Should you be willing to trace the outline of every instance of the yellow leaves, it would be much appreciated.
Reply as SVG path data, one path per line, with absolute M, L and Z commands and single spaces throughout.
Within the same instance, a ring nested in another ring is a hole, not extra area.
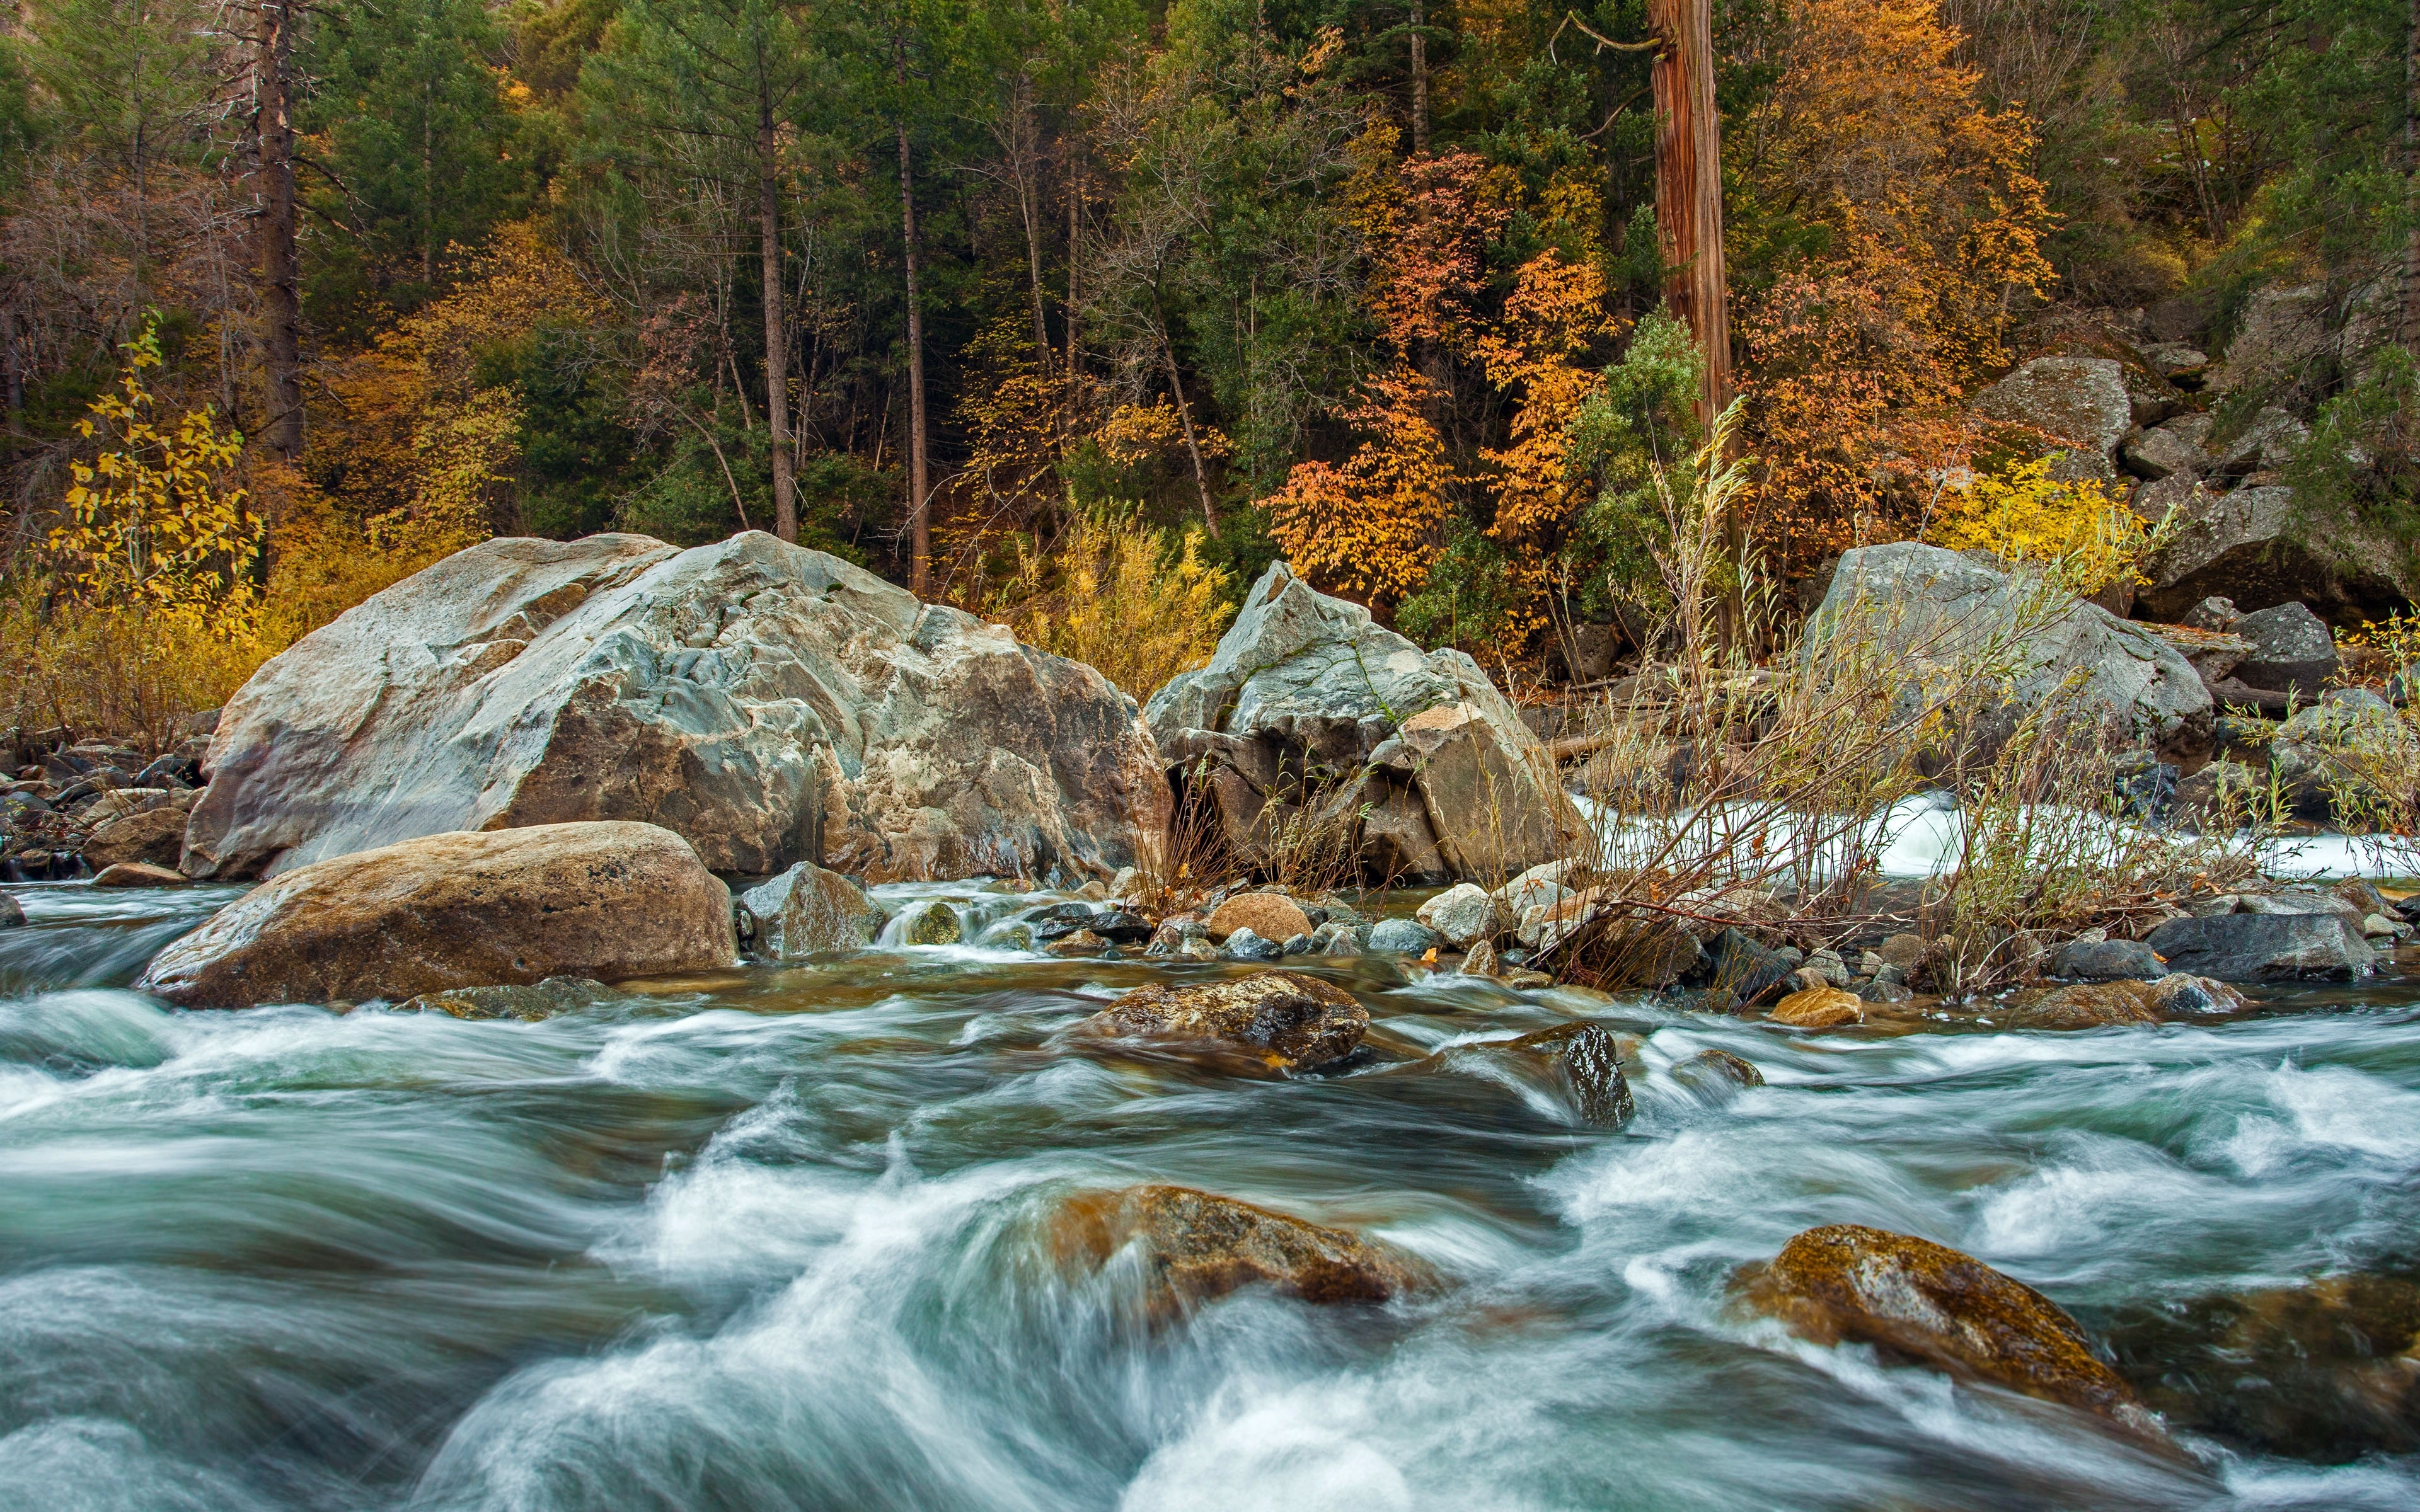
M 1201 561 L 1202 533 L 1190 531 L 1172 546 L 1166 533 L 1132 523 L 1110 523 L 1081 517 L 1046 557 L 1018 538 L 1018 566 L 1009 587 L 987 610 L 1031 645 L 1097 667 L 1117 687 L 1141 699 L 1179 672 L 1205 664 L 1234 609 L 1225 601 L 1233 575 Z
M 235 640 L 250 636 L 255 596 L 249 570 L 260 552 L 263 527 L 246 507 L 247 496 L 225 478 L 240 457 L 241 436 L 219 431 L 208 410 L 190 411 L 164 432 L 151 419 L 153 400 L 139 375 L 159 363 L 156 317 L 125 347 L 129 355 L 116 390 L 94 399 L 79 434 L 102 440 L 104 449 L 89 463 L 71 463 L 72 485 L 65 492 L 63 520 L 47 538 L 53 568 L 76 597 L 95 606 L 140 605 L 186 616 L 216 634 Z
M 2046 457 L 2016 466 L 2002 475 L 1977 475 L 1965 487 L 1946 494 L 1924 535 L 1930 543 L 1956 550 L 1983 549 L 2008 562 L 2043 567 L 2076 593 L 2087 596 L 2137 573 L 2140 565 L 2164 540 L 2164 528 L 2150 527 L 2127 505 L 2110 497 L 2102 480 L 2063 481 L 2050 476 L 2054 459 Z
M 1171 455 L 1182 444 L 1182 417 L 1169 401 L 1161 397 L 1147 407 L 1121 403 L 1093 432 L 1093 438 L 1109 456 L 1123 465 L 1134 466 Z M 1206 424 L 1197 424 L 1196 441 L 1205 458 L 1232 455 L 1233 442 L 1219 430 Z

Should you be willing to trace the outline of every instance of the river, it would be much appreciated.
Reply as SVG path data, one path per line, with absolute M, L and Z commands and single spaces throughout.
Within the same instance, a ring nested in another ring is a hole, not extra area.
M 1127 985 L 1232 969 L 1061 961 L 977 946 L 881 949 L 835 963 L 643 984 L 543 1024 L 304 1007 L 177 1013 L 126 989 L 147 956 L 237 891 L 107 892 L 68 884 L 14 888 L 31 921 L 0 933 L 0 1508 L 1023 1509 L 1891 1508 L 2420 1507 L 2420 1456 L 2321 1463 L 2191 1434 L 2192 1463 L 2150 1455 L 2042 1405 L 1792 1338 L 1730 1308 L 1725 1278 L 1814 1224 L 1865 1222 L 1951 1243 L 2045 1290 L 2093 1328 L 2161 1303 L 2412 1259 L 2420 1242 L 2420 992 L 2399 980 L 2276 997 L 2231 1023 L 2081 1033 L 1815 1034 L 1359 964 L 1320 964 L 1372 1011 L 1369 1050 L 1336 1074 L 1263 1081 L 1077 1048 L 1062 1032 Z M 1421 1255 L 1455 1284 L 1388 1308 L 1321 1308 L 1247 1292 L 1154 1326 L 1108 1278 L 1063 1273 L 1034 1236 L 1057 1196 L 1142 1180 L 1181 1181 L 1358 1230 Z M 1617 1134 L 1586 1130 L 1553 1098 L 1454 1048 L 1578 1016 L 1643 1037 L 1636 1120 Z M 1747 1057 L 1770 1084 L 1722 1101 L 1700 1098 L 1666 1069 L 1713 1045 Z M 979 927 L 1037 901 L 967 887 L 882 891 L 953 898 Z

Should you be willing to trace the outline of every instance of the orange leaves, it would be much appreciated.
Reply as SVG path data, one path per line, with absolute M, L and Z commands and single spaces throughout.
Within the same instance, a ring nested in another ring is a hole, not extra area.
M 1595 266 L 1566 264 L 1550 249 L 1522 266 L 1499 326 L 1481 333 L 1473 345 L 1485 364 L 1490 383 L 1500 391 L 1518 391 L 1523 401 L 1512 423 L 1512 446 L 1481 454 L 1500 471 L 1492 536 L 1512 546 L 1529 543 L 1565 519 L 1585 501 L 1584 490 L 1568 474 L 1569 425 L 1597 384 L 1597 376 L 1574 361 L 1610 325 L 1604 313 L 1605 280 Z
M 1965 444 L 1958 400 L 1978 374 L 2005 360 L 2002 335 L 2011 303 L 2039 290 L 2052 275 L 2039 247 L 2050 217 L 2031 171 L 2032 125 L 2020 112 L 1993 113 L 1978 100 L 1976 71 L 1955 62 L 1959 35 L 1941 23 L 1936 0 L 1794 0 L 1780 52 L 1780 76 L 1744 131 L 1730 139 L 1752 198 L 1828 230 L 1823 251 L 1797 257 L 1745 312 L 1752 448 L 1763 461 L 1757 496 L 1767 536 L 1783 536 L 1801 556 L 1836 548 L 1879 526 L 1901 534 L 1900 522 L 1886 520 L 1890 479 L 1937 469 Z
M 1295 465 L 1283 490 L 1265 501 L 1273 535 L 1287 550 L 1295 567 L 1326 587 L 1374 601 L 1396 602 L 1425 583 L 1436 534 L 1449 511 L 1448 487 L 1454 476 L 1441 436 L 1422 411 L 1436 393 L 1431 381 L 1404 363 L 1365 381 L 1366 401 L 1343 415 L 1366 438 L 1342 467 L 1315 460 Z
M 1491 170 L 1482 159 L 1461 149 L 1393 162 L 1396 132 L 1380 126 L 1355 143 L 1356 169 L 1347 186 L 1354 224 L 1373 251 L 1375 266 L 1366 298 L 1380 322 L 1385 340 L 1403 354 L 1422 341 L 1452 347 L 1461 343 L 1484 275 L 1483 250 L 1506 220 L 1505 207 L 1487 192 Z

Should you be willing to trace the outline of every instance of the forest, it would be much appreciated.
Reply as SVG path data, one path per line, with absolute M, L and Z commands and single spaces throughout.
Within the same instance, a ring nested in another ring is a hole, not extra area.
M 1636 638 L 1660 590 L 1658 481 L 1705 442 L 1716 396 L 1742 474 L 1736 538 L 1781 585 L 1852 545 L 1956 532 L 1961 510 L 2060 537 L 2108 531 L 2129 484 L 2044 473 L 2040 446 L 1964 407 L 2077 311 L 2169 328 L 2215 350 L 2262 289 L 2319 284 L 2338 321 L 2384 311 L 2397 343 L 2383 361 L 2294 378 L 2327 446 L 2297 464 L 2296 485 L 2410 541 L 2412 291 L 2420 268 L 2412 59 L 2420 12 L 2381 0 L 1724 0 L 1712 14 L 1721 244 L 1681 267 L 1657 222 L 1657 11 L 1642 0 L 21 0 L 0 41 L 1 630 L 21 726 L 106 696 L 85 718 L 132 729 L 219 702 L 263 659 L 374 591 L 479 538 L 628 531 L 692 546 L 752 527 L 827 550 L 1150 686 L 1215 639 L 1216 609 L 1277 557 L 1424 644 L 1544 667 L 1583 625 Z M 1712 365 L 1672 297 L 1711 269 L 1726 317 Z

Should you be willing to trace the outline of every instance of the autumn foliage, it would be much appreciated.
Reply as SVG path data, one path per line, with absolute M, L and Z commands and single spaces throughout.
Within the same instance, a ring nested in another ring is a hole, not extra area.
M 2021 111 L 1992 111 L 1979 99 L 1978 70 L 1956 61 L 1960 39 L 1931 0 L 1795 0 L 1770 59 L 1777 84 L 1727 145 L 1733 179 L 1745 187 L 1734 220 L 1792 234 L 1765 285 L 1742 299 L 1757 528 L 1786 558 L 1804 559 L 1878 534 L 1888 539 L 1913 529 L 1923 489 L 1906 486 L 1958 459 L 1971 443 L 1958 402 L 1978 377 L 2005 362 L 2010 321 L 2051 280 L 2040 241 L 2050 226 L 2040 181 L 2029 172 L 2033 128 Z

